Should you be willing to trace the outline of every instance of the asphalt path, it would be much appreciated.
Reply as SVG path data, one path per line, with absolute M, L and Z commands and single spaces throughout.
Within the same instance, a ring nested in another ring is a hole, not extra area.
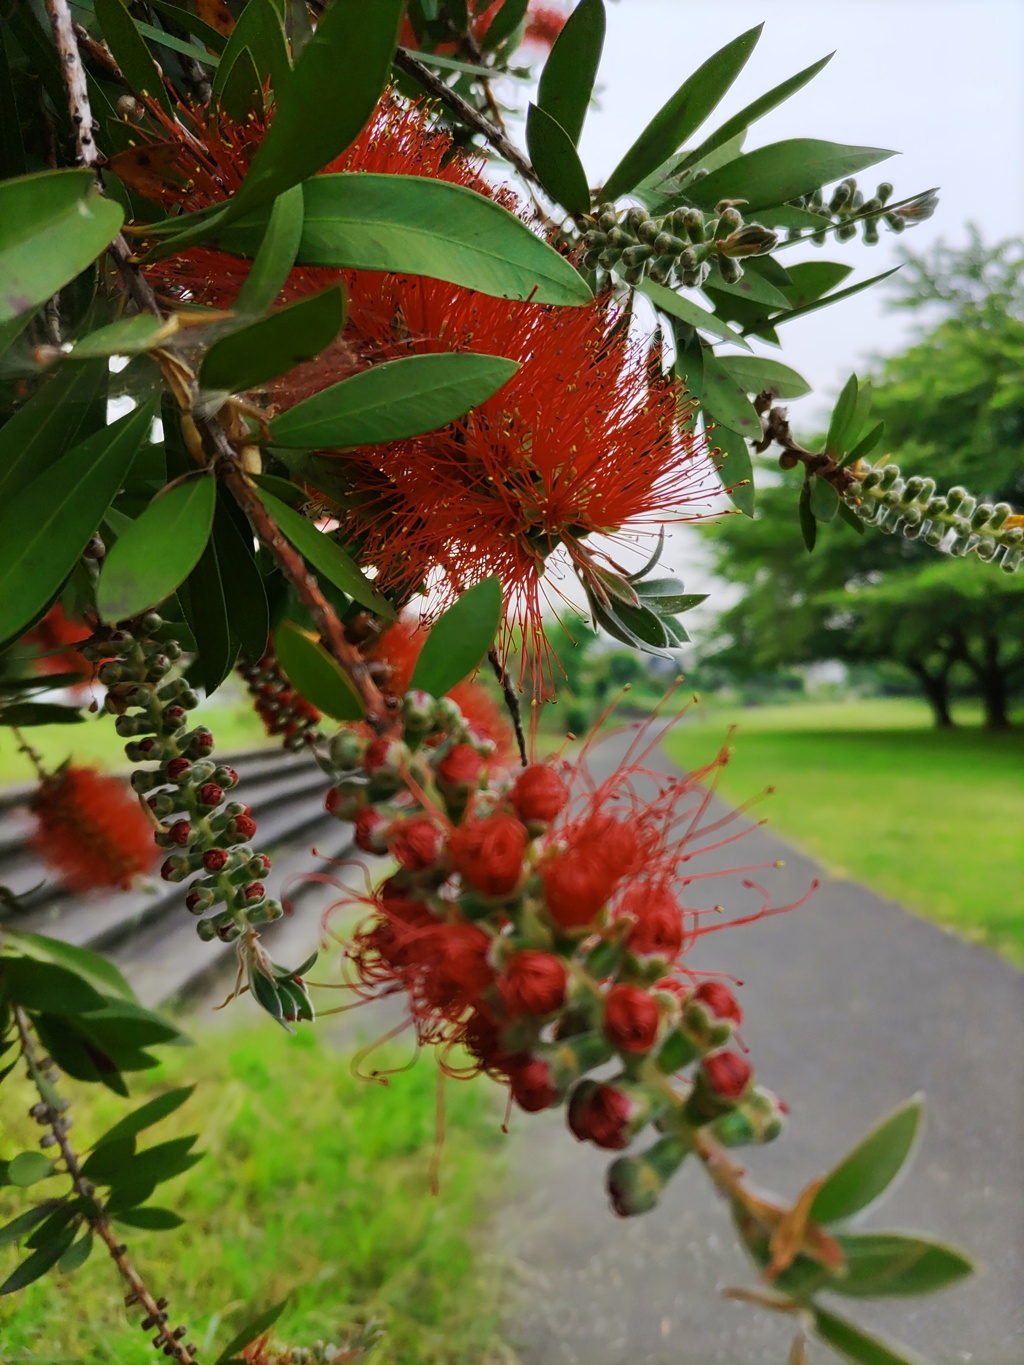
M 692 966 L 730 972 L 745 982 L 738 994 L 746 1014 L 743 1035 L 759 1075 L 791 1107 L 791 1126 L 772 1146 L 740 1151 L 755 1184 L 790 1198 L 829 1167 L 880 1118 L 918 1090 L 927 1096 L 927 1125 L 910 1172 L 864 1224 L 865 1229 L 925 1231 L 962 1247 L 981 1264 L 978 1275 L 954 1289 L 921 1299 L 884 1301 L 834 1300 L 835 1309 L 910 1346 L 936 1365 L 1020 1365 L 1024 1360 L 1024 975 L 986 950 L 963 942 L 859 885 L 827 879 L 804 909 L 701 939 L 688 960 Z M 794 1329 L 788 1320 L 718 1296 L 724 1286 L 753 1284 L 753 1270 L 735 1242 L 727 1213 L 698 1168 L 680 1170 L 655 1212 L 623 1223 L 609 1212 L 602 1185 L 607 1156 L 573 1140 L 559 1114 L 518 1115 L 513 1122 L 510 1197 L 496 1229 L 498 1247 L 513 1264 L 508 1330 L 526 1365 L 785 1365 Z M 762 827 L 702 863 L 713 869 L 785 859 L 786 867 L 762 874 L 776 904 L 798 899 L 821 869 Z M 723 902 L 738 916 L 757 904 L 733 877 L 707 883 L 707 903 Z M 601 777 L 619 761 L 625 742 L 620 736 L 597 747 L 592 766 Z M 835 1359 L 825 1347 L 811 1346 L 812 1362 Z M 663 772 L 679 771 L 657 754 L 648 763 Z

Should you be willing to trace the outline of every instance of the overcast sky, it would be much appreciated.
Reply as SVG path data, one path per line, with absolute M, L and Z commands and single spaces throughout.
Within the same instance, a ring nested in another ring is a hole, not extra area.
M 898 237 L 883 228 L 879 245 L 868 249 L 861 241 L 792 248 L 792 260 L 821 258 L 846 261 L 856 268 L 847 283 L 879 273 L 895 263 L 897 244 L 919 251 L 940 238 L 962 245 L 967 221 L 976 221 L 988 243 L 1024 232 L 1024 0 L 713 0 L 613 0 L 608 6 L 608 33 L 601 70 L 599 105 L 590 112 L 580 148 L 591 184 L 600 183 L 654 113 L 696 67 L 734 37 L 764 20 L 764 31 L 742 74 L 705 128 L 705 133 L 773 86 L 833 50 L 833 60 L 806 88 L 752 127 L 745 150 L 787 138 L 811 136 L 845 143 L 891 148 L 901 153 L 862 174 L 860 183 L 868 194 L 881 179 L 892 181 L 897 199 L 937 185 L 941 199 L 934 218 Z M 799 369 L 816 391 L 791 407 L 796 428 L 811 431 L 848 375 L 873 353 L 898 352 L 914 326 L 912 315 L 886 311 L 882 286 L 780 328 L 783 351 L 761 348 Z M 678 529 L 670 538 L 669 557 L 694 591 L 709 588 L 697 533 Z

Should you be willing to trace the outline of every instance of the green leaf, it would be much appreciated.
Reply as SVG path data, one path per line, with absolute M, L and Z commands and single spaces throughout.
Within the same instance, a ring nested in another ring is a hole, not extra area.
M 241 1330 L 228 1344 L 217 1358 L 213 1365 L 228 1365 L 232 1358 L 268 1330 L 278 1320 L 290 1301 L 290 1295 L 277 1304 L 262 1313 L 256 1318 L 245 1325 Z
M 19 952 L 38 961 L 53 963 L 66 967 L 105 995 L 113 995 L 129 1002 L 135 1002 L 134 992 L 118 969 L 105 958 L 90 950 L 40 935 L 8 932 L 8 941 L 17 947 Z
M 321 532 L 301 514 L 264 489 L 259 489 L 259 496 L 285 536 L 308 561 L 317 572 L 322 574 L 338 588 L 356 601 L 388 619 L 395 619 L 395 611 L 385 597 L 376 591 L 357 565 L 333 539 Z
M 845 453 L 845 443 L 852 433 L 859 401 L 860 385 L 857 377 L 854 373 L 846 382 L 832 413 L 825 445 L 825 454 L 838 455 Z
M 813 476 L 810 480 L 810 487 L 808 499 L 810 512 L 816 521 L 823 523 L 829 523 L 835 518 L 839 505 L 839 496 L 835 488 L 824 479 L 818 476 Z
M 923 1108 L 922 1097 L 916 1096 L 897 1109 L 855 1147 L 848 1154 L 828 1176 L 815 1197 L 808 1216 L 816 1223 L 825 1224 L 847 1219 L 864 1209 L 882 1195 L 908 1160 L 921 1123 Z
M 345 297 L 339 285 L 289 304 L 215 342 L 207 352 L 199 369 L 199 383 L 205 390 L 236 392 L 255 387 L 291 369 L 298 363 L 314 359 L 337 335 L 345 321 Z
M 888 278 L 903 267 L 899 265 L 868 279 L 846 288 L 793 308 L 786 312 L 774 315 L 771 319 L 772 326 L 777 327 L 783 323 L 808 314 L 852 296 Z M 795 278 L 798 267 L 792 267 L 791 273 Z
M 91 1253 L 93 1242 L 93 1234 L 92 1229 L 87 1227 L 77 1242 L 73 1243 L 60 1259 L 58 1263 L 59 1273 L 66 1274 L 72 1273 L 85 1263 Z
M 152 43 L 189 57 L 198 62 L 216 68 L 220 57 L 211 54 L 201 47 L 179 38 L 158 27 L 136 19 L 135 25 L 141 35 Z M 97 88 L 95 83 L 90 79 L 90 94 Z M 93 102 L 94 113 L 97 112 L 95 98 Z
M 61 1204 L 61 1200 L 51 1199 L 39 1204 L 14 1219 L 0 1229 L 0 1247 L 15 1244 L 52 1214 Z
M 810 386 L 796 371 L 777 361 L 767 358 L 755 356 L 720 356 L 719 360 L 721 365 L 748 394 L 771 390 L 781 399 L 796 399 L 810 392 Z
M 655 282 L 646 279 L 637 286 L 637 290 L 648 298 L 662 311 L 699 330 L 749 350 L 749 343 L 724 322 L 694 302 Z
M 529 0 L 504 0 L 503 5 L 489 25 L 481 45 L 485 51 L 492 51 L 499 47 L 502 42 L 513 35 L 523 22 L 526 16 Z
M 93 1010 L 79 1016 L 79 1022 L 99 1044 L 116 1057 L 123 1052 L 136 1052 L 139 1047 L 157 1043 L 179 1046 L 189 1046 L 191 1040 L 170 1020 L 136 1003 L 117 1000 L 105 1002 L 101 1010 Z
M 211 538 L 191 574 L 178 588 L 177 596 L 187 623 L 196 642 L 198 655 L 191 667 L 208 697 L 214 693 L 232 669 L 238 652 L 237 642 L 232 638 L 224 582 L 215 543 Z
M 1 970 L 5 996 L 28 1010 L 59 1014 L 79 1014 L 85 1011 L 101 1008 L 106 1004 L 104 997 L 79 975 L 63 966 L 26 957 L 4 957 Z
M 291 77 L 291 64 L 279 5 L 273 0 L 251 0 L 242 11 L 223 49 L 219 66 L 212 82 L 212 90 L 215 95 L 221 95 L 237 58 L 244 52 L 248 52 L 255 72 L 257 89 L 261 89 L 265 79 L 270 76 L 272 88 L 280 99 Z
M 142 1105 L 110 1128 L 97 1141 L 96 1148 L 110 1143 L 130 1138 L 166 1117 L 185 1103 L 195 1089 L 194 1085 L 171 1090 Z
M 104 38 L 127 81 L 136 94 L 148 95 L 157 100 L 169 116 L 174 117 L 174 104 L 160 76 L 155 63 L 122 0 L 94 0 L 94 10 Z
M 216 498 L 216 480 L 208 469 L 156 496 L 143 513 L 118 538 L 105 559 L 96 590 L 96 603 L 102 619 L 112 623 L 130 618 L 164 601 L 189 576 L 202 554 L 211 534 Z
M 279 195 L 272 205 L 264 234 L 245 280 L 231 307 L 238 314 L 262 314 L 274 303 L 285 284 L 295 262 L 301 238 L 303 218 L 303 191 L 301 186 L 294 186 Z
M 22 1188 L 26 1188 L 53 1175 L 56 1163 L 41 1152 L 33 1151 L 25 1151 L 14 1157 L 9 1163 L 7 1175 L 11 1184 Z
M 745 154 L 690 185 L 686 192 L 688 199 L 698 206 L 710 208 L 723 199 L 745 199 L 744 218 L 751 219 L 759 210 L 779 205 L 838 179 L 852 175 L 895 154 L 892 150 L 869 147 L 848 146 L 814 139 L 800 138 L 778 142 Z
M 787 296 L 777 287 L 751 269 L 748 265 L 740 279 L 731 283 L 724 280 L 719 272 L 714 272 L 707 281 L 708 288 L 724 293 L 763 304 L 772 309 L 784 309 L 789 306 Z
M 286 619 L 277 628 L 274 634 L 275 652 L 281 669 L 298 692 L 321 711 L 339 721 L 361 720 L 363 714 L 362 705 L 341 668 L 311 633 L 304 630 Z
M 203 1154 L 191 1151 L 196 1138 L 192 1136 L 172 1139 L 136 1154 L 128 1163 L 123 1164 L 119 1175 L 103 1182 L 111 1189 L 110 1208 L 113 1217 L 115 1208 L 119 1213 L 146 1199 L 156 1186 L 182 1174 L 203 1159 Z
M 358 172 L 314 176 L 304 184 L 304 222 L 297 263 L 425 275 L 495 296 L 563 305 L 584 304 L 592 297 L 588 286 L 570 262 L 501 205 L 461 185 L 423 177 Z M 252 256 L 263 234 L 267 213 L 262 211 L 222 231 L 216 229 L 211 238 L 225 249 Z M 173 243 L 163 243 L 159 255 L 174 250 Z
M 147 351 L 157 344 L 169 331 L 167 324 L 163 319 L 147 314 L 138 314 L 131 317 L 124 318 L 90 333 L 80 339 L 64 357 L 64 361 L 81 361 L 118 355 L 133 355 Z
M 269 424 L 273 444 L 291 448 L 343 448 L 396 440 L 428 432 L 452 422 L 491 397 L 519 370 L 518 362 L 485 354 L 459 352 L 411 356 L 378 364 L 325 389 L 284 412 Z
M 0 27 L 0 178 L 6 179 L 25 174 L 27 170 L 20 118 L 4 30 Z
M 855 511 L 850 506 L 841 500 L 838 509 L 838 513 L 841 520 L 851 527 L 857 534 L 864 535 L 866 530 L 865 523 L 857 516 Z
M 155 412 L 155 399 L 81 442 L 8 503 L 0 504 L 0 641 L 17 635 L 53 597 L 85 548 L 124 479 L 148 432 Z
M 574 145 L 578 144 L 592 96 L 605 38 L 606 18 L 603 0 L 582 0 L 569 16 L 545 62 L 538 85 L 537 106 L 559 124 Z
M 843 466 L 853 465 L 858 461 L 865 458 L 878 446 L 884 434 L 885 426 L 884 421 L 880 421 L 873 427 L 866 434 L 849 452 L 842 461 Z
M 719 449 L 719 475 L 730 498 L 737 508 L 747 516 L 753 516 L 755 505 L 755 492 L 750 448 L 745 437 L 727 427 L 718 425 L 711 434 L 711 440 Z
M 758 25 L 723 47 L 697 69 L 654 117 L 611 174 L 602 192 L 602 199 L 613 200 L 630 191 L 678 148 L 710 115 L 738 76 L 759 38 L 763 25 Z
M 572 140 L 554 118 L 534 104 L 529 105 L 526 130 L 527 147 L 535 171 L 543 187 L 553 200 L 573 214 L 585 214 L 590 206 L 590 193 L 584 168 Z
M 119 1177 L 130 1162 L 134 1159 L 136 1145 L 133 1135 L 111 1142 L 101 1142 L 82 1164 L 82 1173 L 86 1178 L 98 1184 L 107 1185 Z
M 4 1296 L 26 1287 L 44 1274 L 64 1255 L 76 1236 L 76 1229 L 72 1227 L 64 1230 L 48 1244 L 36 1250 L 12 1272 L 0 1287 L 0 1296 Z
M 901 1233 L 843 1234 L 835 1238 L 846 1260 L 846 1274 L 835 1278 L 827 1286 L 829 1292 L 856 1297 L 891 1297 L 914 1296 L 935 1292 L 950 1286 L 973 1273 L 974 1267 L 971 1261 L 956 1249 L 935 1240 Z
M 223 61 L 217 72 L 226 71 L 218 96 L 220 105 L 227 117 L 239 125 L 252 117 L 262 119 L 265 115 L 262 85 L 253 55 L 248 48 L 242 48 L 235 56 L 229 68 Z
M 815 1330 L 818 1336 L 845 1360 L 856 1365 L 928 1365 L 924 1360 L 901 1345 L 888 1342 L 877 1336 L 867 1332 L 845 1319 L 817 1306 L 811 1306 Z
M 674 646 L 673 634 L 668 631 L 665 622 L 660 615 L 644 606 L 634 606 L 619 600 L 600 602 L 592 593 L 588 593 L 588 598 L 594 617 L 595 623 L 616 639 L 634 648 L 663 657 L 672 657 L 664 652 Z
M 348 148 L 370 117 L 387 82 L 405 0 L 375 0 L 371 6 L 363 0 L 335 0 L 322 16 L 295 64 L 293 76 L 279 95 L 275 116 L 256 153 L 247 177 L 225 213 L 230 220 L 314 175 Z
M 93 171 L 83 168 L 40 172 L 0 182 L 0 325 L 34 310 L 89 266 L 112 241 L 124 220 L 121 207 L 98 193 Z
M 55 463 L 73 443 L 84 426 L 88 435 L 93 421 L 101 427 L 105 422 L 107 363 L 98 361 L 90 365 L 62 370 L 37 388 L 30 399 L 0 428 L 0 507 Z
M 817 538 L 817 523 L 812 512 L 810 500 L 811 484 L 808 478 L 801 488 L 798 506 L 798 515 L 801 532 L 807 551 L 813 553 Z
M 817 300 L 844 280 L 852 271 L 853 267 L 845 264 L 823 261 L 808 261 L 787 267 L 791 283 L 780 287 L 787 300 L 788 308 L 797 308 Z
M 762 434 L 760 418 L 747 395 L 745 387 L 734 378 L 717 356 L 705 347 L 704 360 L 704 380 L 702 408 L 708 418 L 750 439 L 760 439 Z
M 227 40 L 224 35 L 194 14 L 179 0 L 149 0 L 150 7 L 165 16 L 200 40 L 204 47 L 210 48 L 217 54 L 223 53 Z
M 148 1230 L 171 1230 L 183 1225 L 184 1221 L 178 1214 L 164 1208 L 149 1206 L 143 1206 L 124 1210 L 116 1216 L 116 1222 L 130 1227 Z
M 76 708 L 53 704 L 33 702 L 22 702 L 0 708 L 0 726 L 11 727 L 28 727 L 40 725 L 69 724 L 82 723 L 85 718 L 81 710 Z
M 252 532 L 248 522 L 229 493 L 220 488 L 214 520 L 213 542 L 221 577 L 230 632 L 239 642 L 243 653 L 254 659 L 260 659 L 265 651 L 269 632 L 269 606 L 263 578 L 256 560 Z
M 441 698 L 463 679 L 475 671 L 492 646 L 502 620 L 503 598 L 499 578 L 491 576 L 464 593 L 444 612 L 430 631 L 416 664 L 410 685 L 414 689 L 421 689 Z

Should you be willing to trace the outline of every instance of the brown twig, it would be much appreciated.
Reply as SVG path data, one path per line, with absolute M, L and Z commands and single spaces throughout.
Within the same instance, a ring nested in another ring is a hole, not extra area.
M 493 672 L 501 687 L 507 709 L 511 718 L 523 768 L 528 766 L 529 760 L 519 698 L 506 669 L 498 658 L 496 650 L 492 648 L 487 656 Z
M 137 1304 L 146 1312 L 142 1330 L 155 1330 L 153 1344 L 181 1365 L 199 1365 L 195 1345 L 182 1343 L 186 1333 L 184 1325 L 172 1330 L 168 1327 L 167 1299 L 155 1297 L 128 1258 L 126 1247 L 120 1241 L 105 1211 L 96 1198 L 95 1186 L 83 1175 L 78 1156 L 67 1137 L 68 1119 L 55 1105 L 52 1087 L 45 1074 L 43 1064 L 35 1051 L 29 1019 L 21 1007 L 16 1005 L 13 1010 L 13 1017 L 30 1077 L 40 1096 L 39 1107 L 33 1111 L 49 1129 L 59 1150 L 75 1193 L 82 1202 L 84 1220 L 105 1245 L 119 1273 L 131 1292 L 126 1297 L 126 1306 Z
M 782 469 L 791 469 L 802 463 L 810 475 L 816 475 L 831 484 L 841 496 L 846 494 L 857 478 L 852 470 L 844 467 L 833 457 L 821 452 L 810 451 L 797 442 L 790 430 L 787 410 L 773 405 L 775 396 L 769 389 L 756 396 L 754 404 L 762 423 L 762 439 L 754 443 L 754 449 L 763 454 L 774 442 L 783 450 L 779 462 Z

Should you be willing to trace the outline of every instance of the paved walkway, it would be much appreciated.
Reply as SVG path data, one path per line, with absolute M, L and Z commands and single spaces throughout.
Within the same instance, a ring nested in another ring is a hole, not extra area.
M 983 1271 L 966 1284 L 927 1299 L 848 1303 L 856 1320 L 899 1338 L 938 1365 L 1020 1365 L 1024 1358 L 1024 976 L 990 953 L 961 941 L 854 883 L 830 881 L 803 910 L 703 939 L 690 961 L 730 972 L 744 980 L 745 1035 L 760 1076 L 791 1106 L 792 1126 L 774 1145 L 745 1153 L 754 1180 L 789 1196 L 827 1168 L 882 1115 L 919 1089 L 928 1095 L 927 1127 L 911 1172 L 871 1221 L 870 1227 L 923 1230 L 957 1243 L 983 1263 Z M 717 1299 L 723 1285 L 752 1283 L 752 1270 L 732 1238 L 730 1221 L 698 1168 L 680 1171 L 656 1212 L 624 1224 L 609 1213 L 602 1187 L 607 1156 L 574 1142 L 560 1115 L 518 1116 L 512 1152 L 512 1195 L 497 1228 L 501 1251 L 518 1259 L 521 1286 L 508 1325 L 528 1365 L 785 1365 L 791 1325 L 755 1308 Z M 732 849 L 708 857 L 709 867 L 787 859 L 785 869 L 764 874 L 776 903 L 799 896 L 819 869 L 768 831 L 757 830 Z M 745 908 L 735 880 L 709 884 L 708 902 Z M 611 766 L 622 752 L 621 740 L 599 746 L 595 768 Z M 832 1360 L 831 1352 L 814 1346 L 812 1360 Z

